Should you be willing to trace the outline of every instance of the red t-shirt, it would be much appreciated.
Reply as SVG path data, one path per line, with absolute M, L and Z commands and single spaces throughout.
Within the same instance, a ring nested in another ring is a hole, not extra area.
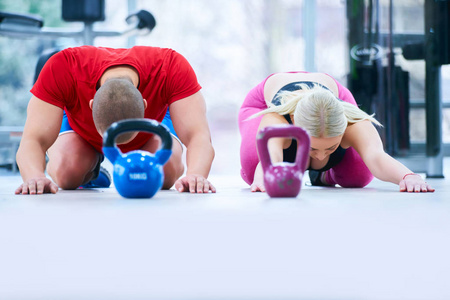
M 102 145 L 102 137 L 98 134 L 93 121 L 92 112 L 89 106 L 89 101 L 95 96 L 96 86 L 100 78 L 107 68 L 117 65 L 129 65 L 135 68 L 139 74 L 139 90 L 148 103 L 144 118 L 154 119 L 162 122 L 169 104 L 194 94 L 201 89 L 193 69 L 185 58 L 173 50 L 165 48 L 138 46 L 128 49 L 118 49 L 88 46 L 82 46 L 63 50 L 54 55 L 47 61 L 31 91 L 33 95 L 42 100 L 65 110 L 71 127 L 77 133 L 97 150 L 101 153 Z M 124 152 L 141 148 L 149 138 L 148 134 L 140 133 L 129 143 L 119 147 Z

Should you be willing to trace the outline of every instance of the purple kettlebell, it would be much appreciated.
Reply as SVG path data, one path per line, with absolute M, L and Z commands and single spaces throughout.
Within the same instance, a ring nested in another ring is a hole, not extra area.
M 257 144 L 258 152 L 264 174 L 264 182 L 267 193 L 271 197 L 297 197 L 301 188 L 303 175 L 306 169 L 309 156 L 310 144 L 310 138 L 306 131 L 300 127 L 292 125 L 277 125 L 267 127 L 261 130 L 257 136 Z M 297 149 L 296 159 L 295 163 L 283 162 L 272 165 L 270 156 L 267 145 L 269 139 L 275 137 L 291 137 L 296 139 L 298 144 Z

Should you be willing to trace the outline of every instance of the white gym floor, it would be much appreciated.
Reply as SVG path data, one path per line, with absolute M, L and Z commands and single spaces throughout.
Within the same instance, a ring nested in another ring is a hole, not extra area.
M 297 198 L 270 199 L 265 193 L 252 193 L 240 178 L 237 158 L 238 142 L 229 141 L 228 147 L 216 147 L 216 160 L 209 180 L 217 187 L 217 194 L 180 194 L 174 190 L 158 192 L 151 200 L 133 200 L 121 198 L 114 188 L 68 191 L 60 191 L 54 195 L 14 195 L 14 190 L 22 181 L 17 174 L 3 172 L 0 177 L 0 299 L 12 300 L 21 299 L 43 300 L 116 299 L 260 300 L 307 299 L 321 300 L 362 299 L 450 299 L 450 160 L 445 160 L 445 179 L 428 179 L 436 189 L 436 193 L 416 194 L 400 193 L 396 185 L 375 180 L 365 189 L 324 188 L 305 186 Z

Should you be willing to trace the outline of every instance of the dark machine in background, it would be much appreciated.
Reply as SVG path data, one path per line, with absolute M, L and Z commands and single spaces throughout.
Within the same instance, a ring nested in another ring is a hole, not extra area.
M 411 150 L 409 120 L 410 103 L 409 82 L 409 74 L 396 64 L 394 47 L 400 49 L 405 59 L 425 60 L 426 69 L 425 88 L 426 132 L 426 141 L 425 154 L 427 162 L 426 170 L 414 170 L 418 172 L 425 171 L 428 177 L 443 177 L 442 111 L 443 107 L 441 93 L 441 65 L 450 63 L 450 0 L 425 0 L 424 11 L 425 34 L 400 34 L 394 32 L 393 1 L 389 0 L 388 9 L 381 10 L 380 0 L 347 0 L 348 38 L 350 53 L 350 71 L 348 77 L 348 85 L 363 110 L 369 113 L 374 113 L 384 126 L 379 131 L 385 145 L 386 152 L 397 157 L 405 157 L 409 155 Z
M 62 20 L 69 22 L 73 21 L 90 22 L 105 21 L 105 0 L 98 0 L 94 1 L 90 0 L 62 0 Z
M 425 55 L 426 71 L 425 87 L 426 91 L 426 118 L 427 122 L 426 135 L 427 139 L 426 148 L 426 155 L 430 158 L 429 169 L 427 173 L 428 177 L 443 177 L 443 167 L 438 165 L 438 160 L 443 157 L 442 128 L 442 113 L 443 107 L 441 91 L 441 66 L 444 64 L 450 64 L 450 0 L 425 0 L 425 39 L 423 45 Z
M 376 116 L 384 126 L 379 130 L 385 145 L 385 150 L 393 156 L 406 155 L 410 148 L 409 125 L 409 74 L 395 64 L 395 57 L 391 41 L 385 37 L 392 37 L 392 33 L 381 32 L 380 22 L 388 23 L 391 16 L 381 16 L 379 1 L 349 0 L 347 5 L 349 26 L 350 72 L 348 78 L 348 85 L 363 110 L 371 114 L 376 112 Z

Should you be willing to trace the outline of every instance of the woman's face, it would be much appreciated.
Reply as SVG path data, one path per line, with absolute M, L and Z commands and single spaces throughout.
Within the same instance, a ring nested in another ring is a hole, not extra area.
M 337 149 L 340 144 L 342 139 L 342 135 L 339 136 L 324 138 L 323 137 L 319 138 L 314 137 L 310 137 L 310 143 L 311 141 L 310 150 L 310 157 L 319 161 L 323 161 L 325 159 Z

